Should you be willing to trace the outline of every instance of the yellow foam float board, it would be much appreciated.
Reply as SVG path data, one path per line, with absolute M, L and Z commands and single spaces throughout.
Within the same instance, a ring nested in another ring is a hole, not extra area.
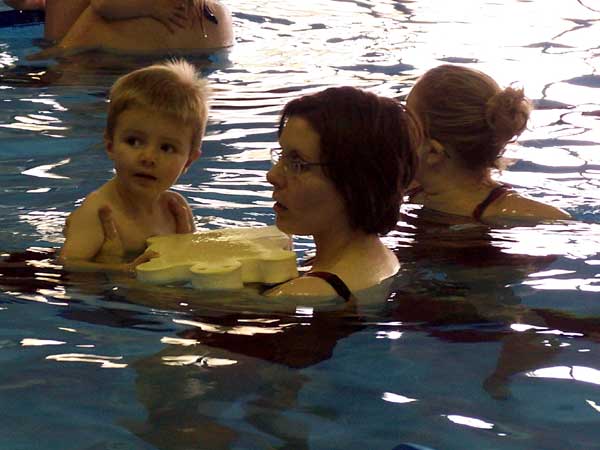
M 240 289 L 246 283 L 278 284 L 298 276 L 296 256 L 290 249 L 290 238 L 274 226 L 266 227 L 229 228 L 185 234 L 177 234 L 152 237 L 148 239 L 148 249 L 156 252 L 160 255 L 146 263 L 138 265 L 136 269 L 137 277 L 141 281 L 154 284 L 166 284 L 190 282 L 195 289 L 216 290 Z

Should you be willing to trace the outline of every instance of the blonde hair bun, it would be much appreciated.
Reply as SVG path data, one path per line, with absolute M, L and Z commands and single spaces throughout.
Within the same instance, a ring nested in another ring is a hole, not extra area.
M 525 97 L 523 89 L 516 89 L 511 87 L 507 87 L 494 95 L 487 101 L 485 114 L 487 123 L 496 135 L 497 142 L 508 142 L 519 136 L 526 128 L 532 106 L 530 101 Z

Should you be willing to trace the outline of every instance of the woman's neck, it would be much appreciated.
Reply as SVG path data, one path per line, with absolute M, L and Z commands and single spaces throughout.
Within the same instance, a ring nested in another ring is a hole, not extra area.
M 313 264 L 313 270 L 331 270 L 347 256 L 375 244 L 382 245 L 377 235 L 369 234 L 362 231 L 348 229 L 341 231 L 338 229 L 333 232 L 329 232 L 314 236 L 316 248 L 316 254 Z
M 360 231 L 348 231 L 344 233 L 337 232 L 335 236 L 315 236 L 317 251 L 312 267 L 312 271 L 321 271 L 334 273 L 344 280 L 348 287 L 353 291 L 362 290 L 380 283 L 398 272 L 400 265 L 398 259 L 391 250 L 387 248 L 376 234 L 370 234 Z
M 466 216 L 470 216 L 474 208 L 486 198 L 491 189 L 492 189 L 500 184 L 493 180 L 489 172 L 482 174 L 460 169 L 449 170 L 443 169 L 432 175 L 427 177 L 422 184 L 423 192 L 420 198 L 422 204 L 426 208 L 446 213 Z

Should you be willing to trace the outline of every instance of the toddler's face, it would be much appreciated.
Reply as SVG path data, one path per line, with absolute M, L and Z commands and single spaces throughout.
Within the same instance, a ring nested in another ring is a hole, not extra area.
M 193 130 L 191 126 L 183 124 L 173 117 L 156 111 L 138 107 L 131 107 L 120 114 L 112 137 L 106 137 L 106 149 L 109 156 L 114 162 L 117 179 L 122 186 L 134 193 L 152 196 L 157 196 L 172 186 L 195 157 L 196 152 L 192 151 L 191 145 L 193 134 Z

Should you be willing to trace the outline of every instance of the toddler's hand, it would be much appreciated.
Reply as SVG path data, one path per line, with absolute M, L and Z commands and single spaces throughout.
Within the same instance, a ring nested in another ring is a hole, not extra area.
M 175 219 L 176 225 L 176 233 L 180 234 L 192 233 L 196 230 L 192 212 L 185 202 L 181 198 L 175 197 L 171 197 L 168 202 L 168 205 L 171 213 Z
M 128 273 L 133 274 L 138 265 L 149 261 L 154 258 L 160 255 L 154 251 L 146 251 L 131 262 L 127 263 L 121 263 L 125 254 L 124 247 L 112 216 L 112 211 L 109 206 L 103 206 L 97 211 L 102 225 L 105 239 L 101 249 L 99 255 L 95 258 L 97 262 L 108 263 L 115 263 L 119 264 L 119 270 Z
M 154 258 L 158 257 L 159 253 L 152 251 L 147 250 L 146 252 L 139 256 L 133 261 L 127 264 L 128 272 L 132 273 L 133 275 L 135 272 L 135 268 L 139 265 L 147 262 Z
M 100 252 L 95 259 L 99 262 L 109 263 L 122 261 L 125 254 L 124 246 L 116 228 L 115 222 L 112 218 L 112 210 L 107 206 L 103 206 L 98 211 L 99 218 L 104 232 L 104 241 Z
M 188 21 L 188 15 L 187 0 L 154 0 L 148 15 L 162 23 L 171 33 L 175 32 L 177 28 L 184 28 Z

